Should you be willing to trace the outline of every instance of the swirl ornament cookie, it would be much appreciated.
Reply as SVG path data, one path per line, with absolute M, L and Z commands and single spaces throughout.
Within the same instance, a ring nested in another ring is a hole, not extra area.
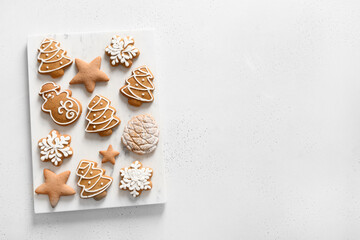
M 43 98 L 44 102 L 45 101 L 42 105 L 42 111 L 49 114 L 53 121 L 59 125 L 68 125 L 76 121 L 80 116 L 82 111 L 82 107 L 80 103 L 77 99 L 73 98 L 71 90 L 61 91 L 59 86 L 52 82 L 49 82 L 42 85 L 39 95 Z
M 119 90 L 124 96 L 128 97 L 128 104 L 139 107 L 145 102 L 152 102 L 154 99 L 152 92 L 153 92 L 155 88 L 153 84 L 154 77 L 150 69 L 146 66 L 141 66 L 132 71 L 131 76 L 127 79 L 125 85 Z
M 100 95 L 96 95 L 90 102 L 88 105 L 88 113 L 85 119 L 89 121 L 85 131 L 91 133 L 97 133 L 101 136 L 108 136 L 112 134 L 112 128 L 116 127 L 121 122 L 119 118 L 115 115 L 116 111 L 114 107 L 110 106 L 111 102 L 110 100 Z
M 139 161 L 135 161 L 129 166 L 131 167 L 122 168 L 120 171 L 121 180 L 120 181 L 120 189 L 124 190 L 128 190 L 133 197 L 137 197 L 145 190 L 151 190 L 152 188 L 152 182 L 150 181 L 153 174 L 153 170 L 150 168 L 146 168 L 142 167 L 142 165 Z
M 128 36 L 124 38 L 119 37 L 121 36 L 116 35 L 112 37 L 110 45 L 105 48 L 105 51 L 108 56 L 110 56 L 110 62 L 112 66 L 117 66 L 121 64 L 122 65 L 127 68 L 131 67 L 133 60 L 133 59 L 137 58 L 140 54 L 140 53 L 139 49 L 135 48 L 134 45 L 135 42 L 133 38 Z
M 90 198 L 94 198 L 95 200 L 99 200 L 103 198 L 107 195 L 107 190 L 112 183 L 113 179 L 109 176 L 105 175 L 105 170 L 101 168 L 97 168 L 97 163 L 92 161 L 86 160 L 81 160 L 76 170 L 76 174 L 79 178 L 77 185 L 82 188 L 81 190 L 80 197 L 86 199 Z
M 64 73 L 64 69 L 68 67 L 72 64 L 73 60 L 65 54 L 68 54 L 65 50 L 60 47 L 60 42 L 54 39 L 50 38 L 45 38 L 42 42 L 39 49 L 38 48 L 39 53 L 37 58 L 40 63 L 38 70 L 39 74 L 49 74 L 52 78 L 56 78 L 61 77 Z
M 62 135 L 56 130 L 52 130 L 47 137 L 43 138 L 38 141 L 38 146 L 40 149 L 40 160 L 44 162 L 46 162 L 50 161 L 53 165 L 59 167 L 62 163 L 64 158 L 67 158 L 73 155 L 73 150 L 70 146 L 71 141 L 71 137 L 68 135 Z
M 153 117 L 149 113 L 144 115 L 139 115 L 132 118 L 127 124 L 124 129 L 123 134 L 121 138 L 122 142 L 129 150 L 133 152 L 141 155 L 146 154 L 153 152 L 156 148 L 159 140 L 159 128 Z
M 53 208 L 57 205 L 59 201 L 61 196 L 66 196 L 73 195 L 76 193 L 74 189 L 67 185 L 66 183 L 70 174 L 70 171 L 66 171 L 59 174 L 58 175 L 48 169 L 44 169 L 43 175 L 44 174 L 45 181 L 43 184 L 36 188 L 35 192 L 38 194 L 44 194 L 48 195 L 50 203 Z

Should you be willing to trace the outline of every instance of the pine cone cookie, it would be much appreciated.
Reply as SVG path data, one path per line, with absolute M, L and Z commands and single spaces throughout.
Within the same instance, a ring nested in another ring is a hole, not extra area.
M 153 152 L 155 149 L 159 140 L 159 130 L 158 126 L 153 117 L 149 113 L 144 115 L 139 115 L 132 118 L 125 127 L 123 134 L 121 139 L 123 143 L 129 150 L 133 152 L 141 155 Z

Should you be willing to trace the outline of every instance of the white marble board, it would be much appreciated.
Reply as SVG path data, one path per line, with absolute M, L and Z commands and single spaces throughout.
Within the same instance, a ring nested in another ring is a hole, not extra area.
M 47 195 L 39 195 L 34 192 L 34 213 L 44 213 L 120 207 L 165 203 L 164 165 L 161 128 L 159 105 L 159 80 L 156 74 L 156 51 L 154 47 L 154 31 L 127 31 L 84 33 L 54 34 L 32 36 L 28 37 L 28 47 L 29 102 L 31 123 L 32 168 L 33 174 L 33 190 L 44 182 L 43 169 L 47 168 L 57 173 L 68 170 L 72 171 L 67 183 L 77 191 L 75 195 L 62 197 L 55 208 L 51 208 Z M 69 85 L 70 80 L 76 75 L 77 71 L 75 64 L 66 69 L 62 77 L 54 79 L 47 75 L 38 74 L 37 50 L 41 42 L 46 37 L 51 37 L 58 40 L 71 58 L 78 58 L 88 62 L 99 56 L 103 57 L 101 68 L 109 77 L 111 81 L 98 83 L 93 93 L 88 93 L 83 85 Z M 53 81 L 64 89 L 70 89 L 74 97 L 81 102 L 83 109 L 82 115 L 76 122 L 68 126 L 60 126 L 54 123 L 48 114 L 41 111 L 42 99 L 38 94 L 42 84 Z M 141 156 L 128 151 L 121 143 L 121 136 L 125 125 L 134 115 L 149 113 L 157 120 L 160 127 L 160 140 L 157 148 L 153 153 Z M 83 199 L 79 197 L 80 188 L 76 185 L 78 178 L 75 174 L 76 167 L 81 159 L 96 161 L 100 167 L 106 169 L 106 174 L 113 178 L 113 182 L 109 189 L 105 198 L 99 201 L 91 199 Z M 89 102 L 97 93 L 111 99 L 111 104 L 117 111 L 116 115 L 121 119 L 121 124 L 115 128 L 112 135 L 107 137 L 100 137 L 97 133 L 85 133 L 87 106 Z M 153 103 L 144 104 L 140 107 L 132 107 L 127 102 L 127 98 L 119 93 L 119 89 L 123 86 L 126 79 L 134 68 L 147 64 L 155 76 L 154 83 L 156 88 L 154 92 L 155 99 Z M 62 134 L 69 134 L 72 138 L 71 146 L 74 151 L 73 156 L 64 160 L 60 167 L 55 167 L 49 162 L 41 162 L 40 157 L 40 152 L 37 144 L 38 140 L 46 136 L 53 129 L 57 129 Z M 152 178 L 153 189 L 149 191 L 143 191 L 140 197 L 134 199 L 128 192 L 119 189 L 120 174 L 119 169 L 128 166 L 135 160 L 140 160 L 144 167 L 150 167 L 155 171 Z M 105 53 L 104 49 L 110 43 L 111 37 L 116 34 L 122 36 L 133 36 L 135 40 L 135 46 L 140 50 L 141 54 L 134 62 L 131 68 L 127 69 L 121 66 L 115 67 L 110 65 L 109 58 Z M 113 145 L 114 149 L 120 152 L 115 165 L 109 163 L 101 164 L 100 150 L 106 150 L 109 144 Z

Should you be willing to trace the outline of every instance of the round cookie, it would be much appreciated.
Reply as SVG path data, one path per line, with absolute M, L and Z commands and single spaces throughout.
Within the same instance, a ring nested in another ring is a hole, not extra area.
M 133 152 L 141 155 L 146 154 L 153 152 L 156 148 L 159 140 L 159 129 L 157 124 L 153 117 L 149 114 L 144 114 L 146 115 L 141 115 L 135 116 L 128 122 L 124 129 L 123 134 L 121 138 L 122 142 L 129 150 Z

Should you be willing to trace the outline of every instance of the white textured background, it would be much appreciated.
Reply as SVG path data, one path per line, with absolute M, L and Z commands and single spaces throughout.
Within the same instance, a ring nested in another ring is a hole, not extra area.
M 359 239 L 360 234 L 360 1 L 307 0 L 237 1 L 228 2 L 223 0 L 201 1 L 102 1 L 10 1 L 0 0 L 0 29 L 1 33 L 0 48 L 1 110 L 0 193 L 0 239 L 70 239 L 142 239 Z M 161 81 L 163 126 L 162 130 L 165 146 L 168 203 L 164 205 L 55 214 L 34 215 L 32 198 L 26 48 L 27 35 L 52 32 L 105 31 L 156 27 L 159 56 L 157 71 Z

